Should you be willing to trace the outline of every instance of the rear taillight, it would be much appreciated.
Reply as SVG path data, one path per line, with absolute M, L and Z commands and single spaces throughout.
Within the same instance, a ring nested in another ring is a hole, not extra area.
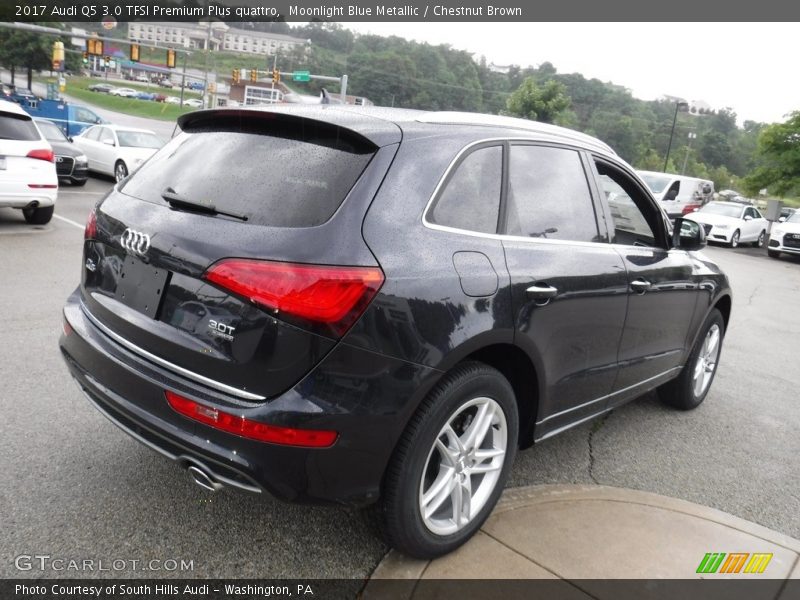
M 690 214 L 700 208 L 701 208 L 702 205 L 698 203 L 693 203 L 695 204 L 687 204 L 682 210 L 682 215 Z
M 93 208 L 90 213 L 87 220 L 84 233 L 84 239 L 88 240 L 96 238 L 96 208 Z
M 229 291 L 244 297 L 279 314 L 311 323 L 340 336 L 359 318 L 383 283 L 384 277 L 381 269 L 374 267 L 324 266 L 239 259 L 224 259 L 211 267 L 204 275 L 205 279 Z
M 30 158 L 43 160 L 51 162 L 54 162 L 54 152 L 50 149 L 34 149 L 29 152 L 26 156 Z
M 301 429 L 281 427 L 250 420 L 242 416 L 237 416 L 196 402 L 170 391 L 164 391 L 168 403 L 175 411 L 184 416 L 219 430 L 256 441 L 292 446 L 323 448 L 332 446 L 339 435 L 334 431 Z

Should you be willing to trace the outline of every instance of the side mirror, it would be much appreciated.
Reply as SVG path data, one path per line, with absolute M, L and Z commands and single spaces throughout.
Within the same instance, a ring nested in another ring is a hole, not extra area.
M 68 138 L 67 138 L 70 143 L 74 143 L 74 140 L 72 136 L 68 136 Z
M 786 221 L 786 217 L 782 216 L 780 218 L 779 216 L 778 222 L 782 222 L 781 223 Z
M 706 246 L 706 236 L 704 227 L 694 221 L 682 218 L 677 218 L 673 229 L 672 246 L 677 249 L 690 251 L 695 250 L 699 250 Z
M 747 214 L 744 218 L 745 221 L 750 221 L 754 218 L 752 216 L 748 215 Z

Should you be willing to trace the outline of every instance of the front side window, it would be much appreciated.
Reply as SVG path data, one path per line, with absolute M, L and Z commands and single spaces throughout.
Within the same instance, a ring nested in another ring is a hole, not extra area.
M 475 150 L 463 159 L 447 182 L 434 207 L 431 216 L 434 223 L 459 229 L 485 233 L 496 233 L 499 211 L 502 182 L 502 146 L 492 146 Z
M 542 146 L 519 145 L 510 147 L 509 182 L 506 215 L 506 234 L 517 236 L 587 242 L 606 241 L 600 236 L 586 175 L 578 152 L 566 149 Z
M 605 195 L 611 218 L 612 243 L 627 245 L 652 247 L 656 245 L 656 236 L 654 232 L 654 223 L 657 218 L 654 213 L 654 209 L 646 197 L 634 182 L 622 172 L 603 162 L 596 161 L 595 165 L 598 171 L 601 190 Z
M 88 140 L 94 141 L 98 141 L 100 133 L 101 127 L 91 127 L 84 133 L 83 137 Z

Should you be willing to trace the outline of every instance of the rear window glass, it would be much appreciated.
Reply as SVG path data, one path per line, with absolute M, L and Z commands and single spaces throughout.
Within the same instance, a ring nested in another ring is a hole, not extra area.
M 249 124 L 239 121 L 227 124 L 220 119 L 199 130 L 188 131 L 173 139 L 140 168 L 121 188 L 122 193 L 150 202 L 166 204 L 161 195 L 168 187 L 191 203 L 212 204 L 218 211 L 245 216 L 249 223 L 278 227 L 310 227 L 326 222 L 341 204 L 373 156 L 375 147 L 364 139 L 330 126 L 308 121 L 283 122 L 280 118 L 267 122 Z
M 42 139 L 31 118 L 22 115 L 4 114 L 0 114 L 0 139 L 24 141 L 32 141 Z

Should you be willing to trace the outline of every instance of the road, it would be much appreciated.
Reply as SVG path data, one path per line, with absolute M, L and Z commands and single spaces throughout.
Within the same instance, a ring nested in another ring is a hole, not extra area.
M 57 348 L 63 301 L 78 283 L 81 259 L 82 227 L 89 209 L 111 185 L 109 181 L 91 179 L 85 188 L 61 188 L 54 221 L 45 227 L 26 226 L 20 213 L 0 208 L 0 252 L 4 284 L 0 307 L 4 316 L 0 361 L 5 389 L 0 400 L 2 438 L 0 512 L 3 531 L 0 541 L 0 577 L 79 576 L 70 571 L 16 571 L 13 560 L 21 554 L 48 554 L 54 557 L 128 562 L 123 570 L 94 575 L 225 577 L 367 577 L 386 551 L 357 513 L 346 509 L 294 506 L 232 490 L 209 495 L 192 483 L 185 472 L 119 431 L 91 407 L 71 381 Z M 652 394 L 617 410 L 603 420 L 578 427 L 518 455 L 510 486 L 549 483 L 600 483 L 655 492 L 709 505 L 800 539 L 800 413 L 797 344 L 800 334 L 800 259 L 767 259 L 763 250 L 710 247 L 705 252 L 728 271 L 735 294 L 730 332 L 725 341 L 718 375 L 707 400 L 698 410 L 684 413 L 663 407 Z M 155 560 L 193 560 L 193 571 L 136 571 L 130 562 Z

